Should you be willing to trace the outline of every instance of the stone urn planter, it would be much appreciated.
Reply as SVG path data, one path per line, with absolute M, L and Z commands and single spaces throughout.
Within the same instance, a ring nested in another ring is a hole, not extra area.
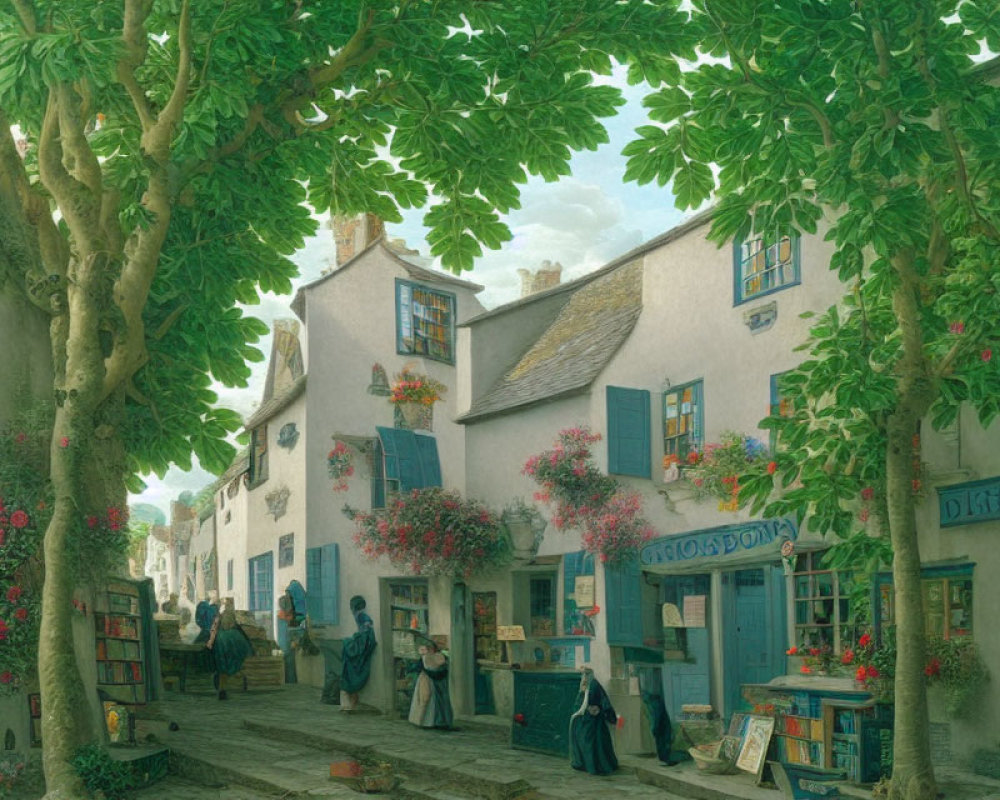
M 501 515 L 501 522 L 510 539 L 513 555 L 516 560 L 531 560 L 536 555 L 541 538 L 547 523 L 536 510 L 505 510 Z

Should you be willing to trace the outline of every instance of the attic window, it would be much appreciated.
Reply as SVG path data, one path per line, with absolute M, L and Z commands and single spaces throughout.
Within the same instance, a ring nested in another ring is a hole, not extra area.
M 397 279 L 396 286 L 397 350 L 398 354 L 422 356 L 454 365 L 456 301 L 454 294 L 429 289 L 421 285 Z

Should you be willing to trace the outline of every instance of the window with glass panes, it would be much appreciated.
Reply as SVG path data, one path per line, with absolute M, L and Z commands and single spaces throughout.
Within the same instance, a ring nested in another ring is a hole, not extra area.
M 849 572 L 840 572 L 821 569 L 822 552 L 801 554 L 797 556 L 794 576 L 794 618 L 795 632 L 794 643 L 800 647 L 820 647 L 828 644 L 836 654 L 843 648 L 854 640 L 853 622 L 850 610 L 851 576 Z
M 973 637 L 972 605 L 973 601 L 973 581 L 971 569 L 959 573 L 942 575 L 923 573 L 921 581 L 921 587 L 926 635 L 947 639 Z M 883 576 L 879 586 L 879 596 L 880 602 L 879 619 L 882 626 L 895 624 L 895 600 L 890 576 Z
M 675 455 L 683 462 L 689 451 L 696 450 L 702 445 L 703 431 L 702 401 L 703 389 L 702 381 L 697 381 L 664 391 L 663 398 L 664 441 L 664 455 Z
M 547 575 L 541 576 L 534 576 L 530 579 L 529 588 L 531 628 L 531 636 L 552 636 L 556 634 L 555 625 L 556 612 L 555 597 L 555 575 Z
M 735 270 L 735 302 L 738 304 L 759 296 L 767 294 L 800 282 L 799 239 L 788 236 L 756 237 L 734 245 Z

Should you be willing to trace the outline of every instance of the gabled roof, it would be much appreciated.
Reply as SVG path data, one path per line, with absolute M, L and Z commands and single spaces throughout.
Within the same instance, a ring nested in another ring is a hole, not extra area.
M 642 260 L 637 259 L 609 270 L 602 270 L 598 277 L 588 276 L 589 280 L 576 290 L 550 326 L 535 343 L 489 392 L 475 401 L 469 411 L 459 418 L 458 422 L 468 422 L 586 390 L 630 334 L 641 312 L 642 300 Z
M 304 392 L 307 380 L 307 375 L 303 375 L 298 378 L 283 392 L 266 401 L 247 419 L 244 426 L 246 430 L 252 430 L 272 417 L 287 407 Z
M 427 283 L 443 284 L 471 290 L 474 294 L 480 292 L 486 287 L 479 284 L 461 279 L 446 273 L 428 269 L 416 263 L 409 257 L 398 252 L 388 245 L 384 236 L 381 236 L 342 265 L 299 287 L 291 304 L 291 309 L 305 323 L 305 292 L 327 281 L 337 277 L 360 261 L 368 252 L 375 248 L 380 248 L 398 264 L 415 280 Z

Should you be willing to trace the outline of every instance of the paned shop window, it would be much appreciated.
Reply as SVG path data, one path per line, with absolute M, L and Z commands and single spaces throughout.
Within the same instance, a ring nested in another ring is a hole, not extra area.
M 735 305 L 760 296 L 800 283 L 799 239 L 788 236 L 756 237 L 734 245 Z
M 674 455 L 683 463 L 689 452 L 700 448 L 703 442 L 703 382 L 699 380 L 667 390 L 663 395 L 664 455 Z
M 429 289 L 420 285 L 397 279 L 396 286 L 397 352 L 406 355 L 418 355 L 451 364 L 455 363 L 455 333 L 456 299 L 453 294 Z
M 834 653 L 839 653 L 855 639 L 849 599 L 852 588 L 851 573 L 820 569 L 823 552 L 816 552 L 797 555 L 794 576 L 794 618 L 795 632 L 794 643 L 800 647 L 819 647 L 827 644 Z

